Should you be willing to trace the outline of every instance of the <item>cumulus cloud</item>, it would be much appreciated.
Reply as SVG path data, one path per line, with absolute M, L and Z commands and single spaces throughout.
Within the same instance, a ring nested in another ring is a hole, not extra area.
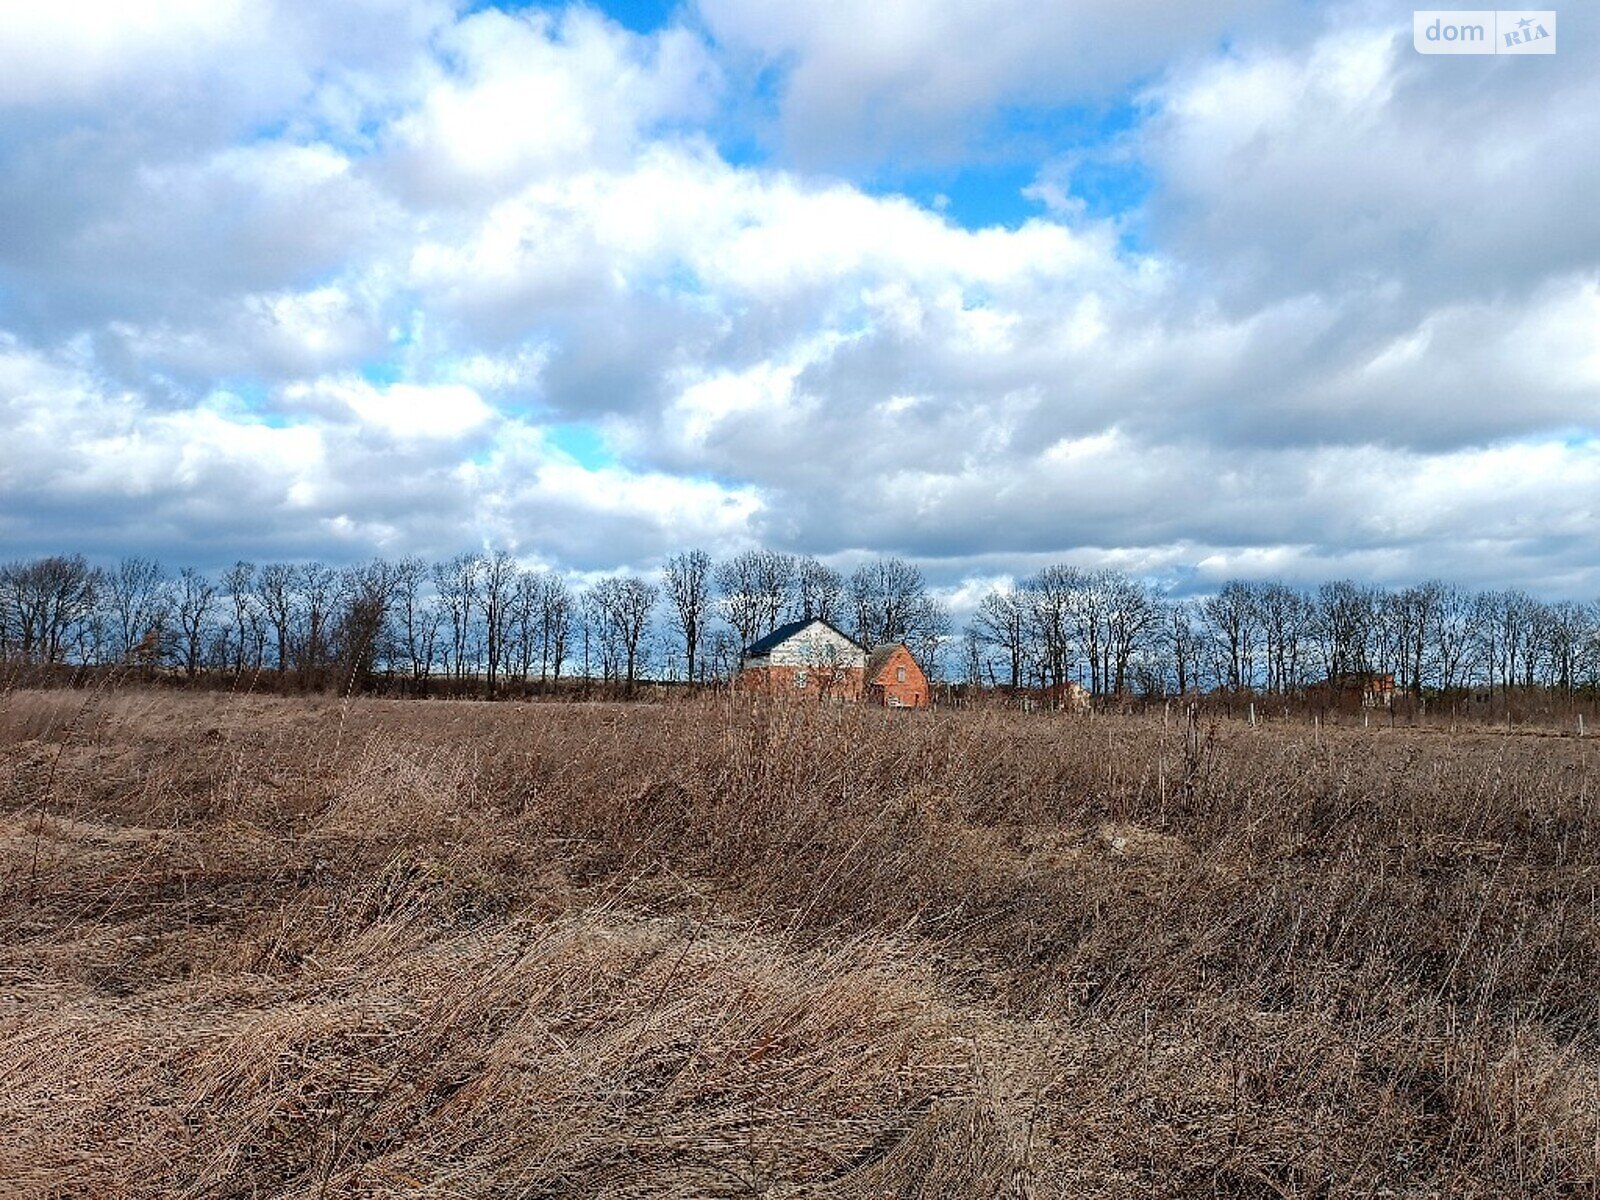
M 292 384 L 282 389 L 280 405 L 285 410 L 319 412 L 334 419 L 351 418 L 363 428 L 402 441 L 426 439 L 456 440 L 480 430 L 493 419 L 493 412 L 473 389 L 461 384 L 416 385 L 402 382 L 379 387 L 360 377 L 344 376 Z
M 23 6 L 7 14 L 4 33 L 0 35 L 0 105 L 82 103 L 134 80 L 149 80 L 164 71 L 186 72 L 201 69 L 218 54 L 235 51 L 261 36 L 260 12 L 239 0 L 165 0 L 139 5 L 118 4 L 113 0 L 79 0 L 59 6 Z
M 1389 306 L 1406 305 L 1414 312 L 1445 299 L 1533 288 L 1553 272 L 1593 266 L 1600 254 L 1600 228 L 1589 215 L 1588 182 L 1600 169 L 1600 140 L 1593 135 L 1600 97 L 1592 47 L 1548 59 L 1550 67 L 1527 73 L 1516 59 L 1487 56 L 1458 59 L 1447 67 L 1412 50 L 1408 22 L 1338 28 L 1304 48 L 1252 47 L 1176 71 L 1150 92 L 1159 112 L 1139 134 L 1142 153 L 1162 181 L 1152 200 L 1152 223 L 1165 242 L 1205 266 L 1211 281 L 1245 304 L 1267 295 L 1397 284 Z
M 1414 56 L 1390 4 L 1339 9 L 1316 23 L 1274 4 L 1080 6 L 1073 17 L 996 5 L 814 10 L 705 1 L 686 23 L 634 34 L 589 8 L 465 12 L 373 2 L 333 17 L 257 3 L 229 23 L 184 4 L 0 38 L 0 62 L 74 60 L 55 85 L 37 65 L 0 87 L 0 505 L 0 535 L 12 549 L 160 550 L 175 559 L 439 552 L 492 540 L 584 570 L 646 564 L 689 544 L 725 551 L 759 540 L 844 561 L 877 550 L 915 555 L 951 593 L 1064 556 L 1201 584 L 1232 572 L 1519 580 L 1554 592 L 1600 589 L 1586 540 L 1600 483 L 1600 222 L 1584 201 L 1595 168 L 1593 57 L 1470 62 Z M 1112 144 L 1066 145 L 1037 167 L 1048 210 L 1029 220 L 985 227 L 837 173 L 851 158 L 968 151 L 998 110 L 1120 95 L 1137 118 Z M 793 146 L 818 138 L 815 155 L 730 150 L 752 59 L 779 67 L 778 121 Z M 1149 195 L 1105 216 L 1074 200 L 1075 165 L 1117 154 L 1149 173 Z
M 629 34 L 588 8 L 573 8 L 560 13 L 535 10 L 515 16 L 493 10 L 476 13 L 450 28 L 440 40 L 441 60 L 427 75 L 427 91 L 416 109 L 397 118 L 385 136 L 393 151 L 389 165 L 407 191 L 435 200 L 468 199 L 539 179 L 561 180 L 568 173 L 625 164 L 645 135 L 709 113 L 718 72 L 700 41 L 678 28 L 650 38 Z
M 110 388 L 81 353 L 49 357 L 0 336 L 0 438 L 9 449 L 0 464 L 0 538 L 16 553 L 42 553 L 70 547 L 110 557 L 137 548 L 212 566 L 236 555 L 348 560 L 376 552 L 448 555 L 465 545 L 500 544 L 550 555 L 577 569 L 609 569 L 654 554 L 667 540 L 684 536 L 715 545 L 741 532 L 761 503 L 754 489 L 613 466 L 588 467 L 560 448 L 537 425 L 498 414 L 465 385 L 376 385 L 345 376 L 287 386 L 274 407 L 294 420 L 273 419 L 231 392 L 215 391 L 182 408 L 153 408 L 138 395 Z M 474 438 L 492 423 L 496 434 L 489 444 Z
M 1171 0 L 1095 0 L 1067 5 L 1030 4 L 1019 0 L 928 0 L 860 5 L 837 0 L 801 5 L 772 0 L 700 0 L 699 9 L 712 33 L 726 45 L 780 71 L 778 125 L 784 146 L 803 163 L 830 165 L 881 158 L 946 158 L 972 150 L 971 140 L 1002 107 L 1101 101 L 1119 94 L 1129 81 L 1160 70 L 1172 56 L 1203 54 L 1229 33 L 1291 8 L 1277 0 L 1224 0 L 1204 5 Z

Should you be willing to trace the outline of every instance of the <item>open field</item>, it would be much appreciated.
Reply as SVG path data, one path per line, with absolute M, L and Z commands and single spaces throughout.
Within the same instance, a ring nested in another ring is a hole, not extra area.
M 1593 739 L 1221 724 L 1192 747 L 1159 720 L 785 708 L 717 700 L 634 706 L 301 700 L 132 691 L 11 693 L 0 699 L 0 1183 L 6 1196 L 988 1197 L 1061 1196 L 1595 1195 L 1600 1168 L 1600 815 Z

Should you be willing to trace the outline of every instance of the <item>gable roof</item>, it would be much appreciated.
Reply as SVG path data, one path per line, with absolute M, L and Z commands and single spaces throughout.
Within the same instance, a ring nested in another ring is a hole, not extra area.
M 857 644 L 854 639 L 825 619 L 814 617 L 792 621 L 778 627 L 745 648 L 743 652 L 743 657 L 754 657 L 767 654 L 776 647 L 812 625 L 820 623 L 852 644 Z

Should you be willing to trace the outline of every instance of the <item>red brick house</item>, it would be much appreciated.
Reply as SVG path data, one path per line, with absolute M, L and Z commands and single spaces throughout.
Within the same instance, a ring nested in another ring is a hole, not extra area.
M 871 702 L 891 707 L 927 708 L 930 693 L 926 676 L 904 645 L 896 644 L 881 645 L 870 652 L 829 622 L 816 618 L 790 621 L 745 648 L 734 686 L 737 690 L 775 696 Z
M 870 702 L 896 708 L 925 708 L 929 706 L 930 694 L 927 677 L 906 647 L 898 643 L 887 643 L 874 648 L 868 659 L 865 671 L 866 699 Z

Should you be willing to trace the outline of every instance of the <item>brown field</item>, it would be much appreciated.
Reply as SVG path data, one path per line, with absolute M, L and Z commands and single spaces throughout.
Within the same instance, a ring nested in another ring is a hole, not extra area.
M 0 697 L 0 1185 L 5 1196 L 982 1197 L 1595 1196 L 1600 1165 L 1600 826 L 1592 739 L 1222 724 L 1193 745 L 1158 719 L 804 710 L 711 699 L 635 706 L 302 700 L 133 691 L 12 693 Z

